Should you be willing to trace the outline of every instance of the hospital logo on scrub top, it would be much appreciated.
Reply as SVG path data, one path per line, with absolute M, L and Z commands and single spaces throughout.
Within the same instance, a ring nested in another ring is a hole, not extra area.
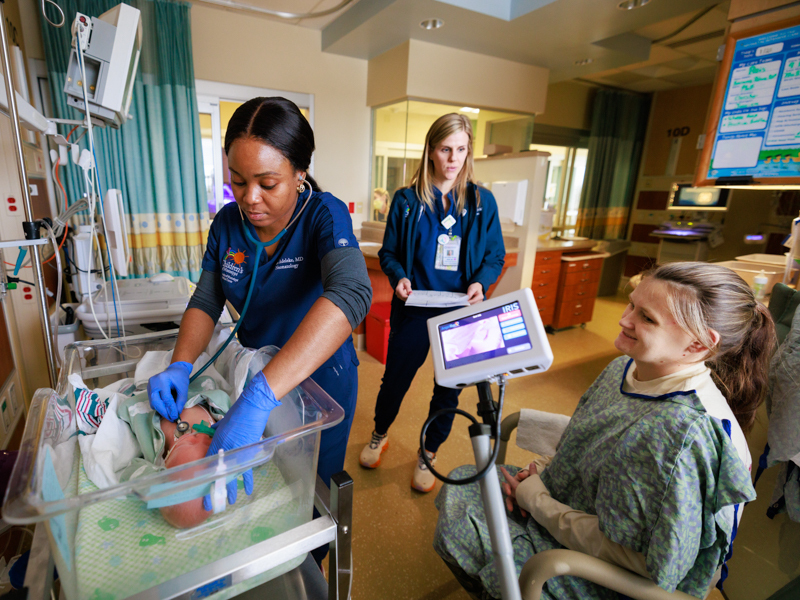
M 247 255 L 242 251 L 238 249 L 234 252 L 230 246 L 225 254 L 222 266 L 222 279 L 229 283 L 237 283 L 244 271 L 244 266 L 246 262 Z
M 349 241 L 345 238 L 340 238 L 337 242 L 338 246 L 343 247 L 347 246 L 349 245 Z

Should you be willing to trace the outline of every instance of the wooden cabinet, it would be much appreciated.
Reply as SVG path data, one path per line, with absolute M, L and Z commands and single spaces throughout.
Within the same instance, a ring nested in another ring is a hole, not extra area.
M 596 296 L 598 289 L 601 270 L 604 255 L 599 253 L 587 253 L 583 252 L 572 255 L 562 255 L 558 289 L 557 308 L 552 327 L 558 329 L 581 324 L 591 321 Z
M 547 251 L 545 252 L 537 252 L 531 288 L 544 326 L 552 325 L 554 319 L 556 306 L 562 254 L 560 251 Z
M 595 299 L 598 291 L 602 260 L 605 255 L 584 250 L 574 251 L 548 250 L 537 252 L 536 260 L 531 288 L 544 325 L 559 329 L 588 322 L 592 317 Z

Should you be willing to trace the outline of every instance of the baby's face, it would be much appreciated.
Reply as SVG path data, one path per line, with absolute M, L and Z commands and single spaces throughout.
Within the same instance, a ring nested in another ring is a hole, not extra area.
M 168 469 L 199 460 L 205 457 L 211 444 L 212 438 L 205 434 L 192 431 L 186 433 L 176 440 L 165 462 Z M 202 497 L 196 499 L 166 507 L 160 509 L 165 520 L 176 528 L 189 528 L 198 525 L 207 519 L 212 514 L 203 509 Z
M 197 405 L 192 407 L 184 409 L 180 415 L 180 420 L 189 423 L 189 432 L 193 431 L 192 426 L 198 425 L 204 420 L 208 426 L 215 423 L 209 412 L 202 405 Z M 166 438 L 166 451 L 170 451 L 176 442 L 180 438 L 176 437 L 177 424 L 161 417 L 161 428 Z
M 161 418 L 161 428 L 165 436 L 167 456 L 165 465 L 168 469 L 199 460 L 205 456 L 211 443 L 211 437 L 194 431 L 191 427 L 204 421 L 209 425 L 214 422 L 208 411 L 199 405 L 184 409 L 179 418 L 189 424 L 189 430 L 180 437 L 176 437 L 177 424 L 166 419 Z M 201 498 L 179 504 L 161 508 L 162 515 L 168 523 L 178 528 L 189 528 L 201 524 L 211 513 L 204 510 Z

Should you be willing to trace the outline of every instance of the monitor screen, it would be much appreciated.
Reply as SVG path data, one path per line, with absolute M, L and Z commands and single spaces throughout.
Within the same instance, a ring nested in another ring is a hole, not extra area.
M 673 185 L 670 195 L 668 209 L 670 210 L 691 211 L 723 211 L 727 209 L 727 203 L 730 190 L 721 188 L 711 187 L 693 187 L 688 183 L 677 183 Z
M 516 301 L 466 317 L 438 325 L 445 368 L 449 369 L 493 358 L 530 350 L 532 347 L 527 326 L 518 302 Z

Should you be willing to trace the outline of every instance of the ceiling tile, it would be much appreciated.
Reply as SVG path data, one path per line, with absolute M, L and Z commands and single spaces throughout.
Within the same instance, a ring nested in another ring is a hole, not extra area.
M 692 57 L 685 57 L 663 63 L 663 66 L 671 68 L 678 71 L 683 71 L 692 69 L 697 67 L 697 65 L 701 62 L 699 59 Z
M 716 66 L 682 72 L 674 75 L 664 77 L 664 80 L 677 84 L 681 86 L 696 85 L 713 82 L 717 71 Z
M 615 74 L 609 74 L 604 77 L 605 80 L 611 83 L 621 85 L 625 85 L 648 79 L 649 77 L 630 71 L 625 71 Z
M 659 65 L 654 65 L 646 67 L 631 70 L 630 72 L 636 73 L 649 78 L 658 78 L 676 74 L 680 71 Z
M 670 89 L 674 89 L 681 86 L 677 84 L 661 79 L 647 79 L 647 80 L 627 85 L 627 89 L 640 92 L 652 92 Z

